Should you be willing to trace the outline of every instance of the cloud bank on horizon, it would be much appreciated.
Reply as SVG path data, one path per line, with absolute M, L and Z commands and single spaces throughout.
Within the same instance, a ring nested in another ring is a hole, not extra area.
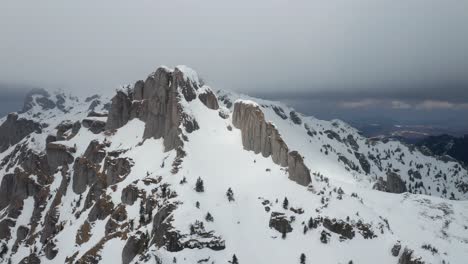
M 467 109 L 468 98 L 468 2 L 452 0 L 443 1 L 433 0 L 393 1 L 388 0 L 332 1 L 240 1 L 228 2 L 211 0 L 203 1 L 130 1 L 114 0 L 68 2 L 50 0 L 46 1 L 6 1 L 0 10 L 0 61 L 0 81 L 55 89 L 59 88 L 81 93 L 106 90 L 110 91 L 122 84 L 136 81 L 161 64 L 170 65 L 186 64 L 195 69 L 214 87 L 274 98 L 309 99 L 323 98 L 342 108 L 363 108 L 383 106 L 393 109 L 431 110 L 436 109 Z

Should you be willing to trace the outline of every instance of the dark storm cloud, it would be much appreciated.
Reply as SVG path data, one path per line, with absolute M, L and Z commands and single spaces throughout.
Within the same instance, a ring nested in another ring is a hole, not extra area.
M 76 93 L 91 93 L 95 91 L 111 91 L 121 84 L 130 83 L 143 78 L 161 64 L 172 66 L 184 63 L 197 70 L 212 87 L 258 94 L 269 94 L 273 97 L 321 97 L 341 101 L 389 98 L 413 101 L 434 100 L 460 103 L 467 100 L 468 64 L 468 1 L 448 0 L 390 0 L 282 1 L 278 0 L 242 1 L 220 1 L 216 0 L 194 1 L 125 1 L 117 0 L 87 1 L 5 1 L 0 9 L 0 81 L 30 83 L 43 87 L 68 89 Z
M 22 85 L 5 83 L 0 82 L 0 117 L 2 117 L 10 112 L 17 111 L 21 110 L 23 105 L 25 96 L 30 90 L 34 88 L 34 87 L 26 85 Z

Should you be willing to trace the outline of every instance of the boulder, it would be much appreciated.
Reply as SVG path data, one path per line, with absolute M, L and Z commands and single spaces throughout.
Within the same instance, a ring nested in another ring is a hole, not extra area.
M 287 218 L 284 213 L 276 212 L 272 212 L 271 215 L 269 223 L 269 227 L 274 229 L 283 234 L 284 233 L 288 233 L 293 231 L 293 230 L 288 219 Z
M 210 109 L 217 110 L 219 109 L 219 106 L 218 101 L 216 96 L 212 91 L 212 90 L 204 86 L 203 91 L 200 91 L 198 98 L 204 105 Z
M 17 239 L 18 241 L 22 241 L 27 237 L 29 232 L 29 228 L 25 226 L 22 225 L 18 227 L 17 232 Z
M 129 205 L 133 205 L 136 200 L 138 197 L 139 192 L 137 187 L 133 185 L 128 185 L 130 186 L 125 187 L 122 191 L 121 199 L 122 203 Z
M 391 250 L 392 256 L 396 257 L 400 254 L 401 248 L 401 243 L 398 241 L 392 248 Z

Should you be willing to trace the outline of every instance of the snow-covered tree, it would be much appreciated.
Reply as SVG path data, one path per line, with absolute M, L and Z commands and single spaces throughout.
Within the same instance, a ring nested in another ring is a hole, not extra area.
M 196 192 L 204 192 L 204 185 L 203 180 L 199 177 L 196 182 L 196 184 L 195 188 Z

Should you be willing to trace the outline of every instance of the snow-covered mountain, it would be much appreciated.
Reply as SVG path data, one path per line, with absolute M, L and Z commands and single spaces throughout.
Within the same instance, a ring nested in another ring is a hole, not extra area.
M 396 141 L 382 142 L 365 138 L 356 130 L 340 120 L 325 121 L 304 116 L 283 104 L 210 88 L 200 81 L 195 71 L 185 66 L 160 67 L 143 81 L 118 89 L 112 99 L 97 95 L 82 99 L 60 93 L 52 94 L 36 90 L 27 97 L 23 112 L 10 114 L 0 122 L 0 263 L 335 263 L 464 263 L 468 258 L 468 170 L 451 158 L 430 156 Z

